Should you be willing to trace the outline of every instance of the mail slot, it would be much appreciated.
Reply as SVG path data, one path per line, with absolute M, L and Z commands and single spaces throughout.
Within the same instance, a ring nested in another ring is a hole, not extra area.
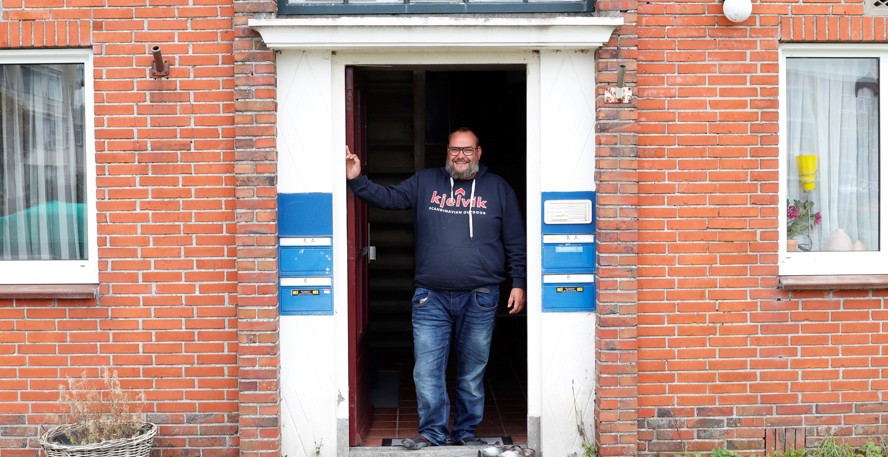
M 583 234 L 579 235 L 543 235 L 542 263 L 543 269 L 548 272 L 561 270 L 579 272 L 594 272 L 596 249 L 594 242 L 594 235 Z
M 327 276 L 332 275 L 332 256 L 331 239 L 326 237 L 307 237 L 287 238 L 281 237 L 280 242 L 280 276 Z
M 299 277 L 297 278 L 281 278 L 279 293 L 280 315 L 325 315 L 332 314 L 333 310 L 332 287 L 332 278 Z
M 595 286 L 593 274 L 576 274 L 574 275 L 543 275 L 543 286 L 542 311 L 556 312 L 595 311 Z

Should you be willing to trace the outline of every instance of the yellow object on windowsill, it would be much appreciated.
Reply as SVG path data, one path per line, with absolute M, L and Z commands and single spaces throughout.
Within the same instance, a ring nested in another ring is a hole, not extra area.
M 797 158 L 797 164 L 799 171 L 799 177 L 803 191 L 813 191 L 815 188 L 815 180 L 817 164 L 817 155 L 799 155 Z

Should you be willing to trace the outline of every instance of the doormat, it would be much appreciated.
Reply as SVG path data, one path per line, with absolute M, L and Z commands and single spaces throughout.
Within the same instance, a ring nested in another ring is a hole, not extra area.
M 484 437 L 480 439 L 487 442 L 487 445 L 479 445 L 482 446 L 493 445 L 497 443 L 497 442 L 502 445 L 510 445 L 514 444 L 512 441 L 511 436 L 502 436 L 498 437 Z M 401 441 L 405 438 L 387 438 L 382 440 L 382 447 L 401 447 Z

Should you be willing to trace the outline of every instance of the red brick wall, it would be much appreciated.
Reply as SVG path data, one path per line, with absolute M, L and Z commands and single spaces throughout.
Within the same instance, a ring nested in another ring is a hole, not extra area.
M 255 15 L 272 16 L 276 9 L 276 2 L 269 0 L 240 0 L 235 3 L 235 125 L 237 140 L 235 144 L 235 167 L 238 233 L 237 240 L 237 258 L 239 307 L 238 311 L 240 354 L 240 454 L 245 457 L 276 457 L 280 455 L 280 376 L 277 250 L 276 80 L 275 53 L 267 49 L 258 34 L 247 26 L 248 20 Z
M 888 432 L 887 382 L 888 314 L 884 290 L 791 292 L 778 289 L 778 98 L 778 42 L 792 40 L 886 41 L 885 20 L 860 18 L 862 3 L 754 2 L 753 17 L 739 25 L 730 24 L 721 14 L 721 2 L 695 3 L 657 1 L 639 5 L 638 38 L 638 169 L 638 380 L 639 454 L 650 455 L 687 451 L 707 451 L 717 446 L 762 454 L 766 428 L 796 427 L 807 434 L 809 447 L 827 433 L 847 436 L 855 444 Z
M 636 103 L 622 104 L 605 104 L 603 94 L 606 88 L 616 86 L 619 65 L 625 65 L 624 84 L 635 91 L 637 45 L 636 16 L 637 0 L 597 0 L 596 9 L 607 14 L 622 14 L 625 24 L 617 29 L 610 41 L 597 51 L 598 94 L 596 128 L 597 186 L 596 219 L 598 264 L 597 277 L 597 321 L 595 429 L 594 440 L 601 456 L 629 456 L 635 453 L 637 442 L 637 409 L 636 320 L 637 283 L 636 278 L 637 254 L 635 244 L 637 240 L 637 143 L 638 137 Z
M 67 377 L 96 376 L 99 367 L 114 366 L 126 387 L 145 391 L 149 419 L 160 424 L 155 456 L 237 456 L 239 418 L 238 313 L 235 182 L 234 5 L 223 0 L 198 2 L 149 0 L 117 1 L 3 0 L 0 18 L 0 48 L 92 47 L 94 60 L 98 227 L 100 283 L 97 300 L 0 300 L 0 456 L 38 456 L 36 437 L 39 425 L 58 422 L 59 386 Z M 172 68 L 169 77 L 154 80 L 149 73 L 152 45 L 159 45 Z
M 888 408 L 884 404 L 888 313 L 883 291 L 789 292 L 777 289 L 777 41 L 887 41 L 885 20 L 861 18 L 860 3 L 755 3 L 753 18 L 741 25 L 730 24 L 720 14 L 721 4 L 601 0 L 598 11 L 622 12 L 627 23 L 599 53 L 599 94 L 616 79 L 616 65 L 626 64 L 629 87 L 637 86 L 637 101 L 629 105 L 598 104 L 599 329 L 596 440 L 603 456 L 704 451 L 720 445 L 760 454 L 766 428 L 801 427 L 810 439 L 830 433 L 862 439 L 888 432 Z M 280 448 L 275 246 L 274 56 L 245 24 L 252 15 L 273 15 L 275 2 L 264 0 L 229 3 L 160 1 L 22 2 L 4 0 L 0 25 L 0 48 L 92 47 L 95 58 L 96 137 L 101 285 L 97 300 L 0 300 L 0 454 L 35 456 L 37 425 L 57 421 L 60 381 L 113 364 L 127 386 L 146 391 L 151 419 L 162 425 L 157 453 L 162 456 L 277 456 Z M 151 45 L 160 45 L 173 68 L 170 77 L 154 80 L 149 73 Z

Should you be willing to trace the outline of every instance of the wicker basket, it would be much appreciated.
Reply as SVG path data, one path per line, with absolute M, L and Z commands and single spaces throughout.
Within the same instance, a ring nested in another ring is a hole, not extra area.
M 141 433 L 135 437 L 122 439 L 112 440 L 86 445 L 78 445 L 64 444 L 61 438 L 77 426 L 65 425 L 52 428 L 40 436 L 39 441 L 46 453 L 47 457 L 147 457 L 150 453 L 154 437 L 157 431 L 157 425 L 146 422 L 141 428 Z

